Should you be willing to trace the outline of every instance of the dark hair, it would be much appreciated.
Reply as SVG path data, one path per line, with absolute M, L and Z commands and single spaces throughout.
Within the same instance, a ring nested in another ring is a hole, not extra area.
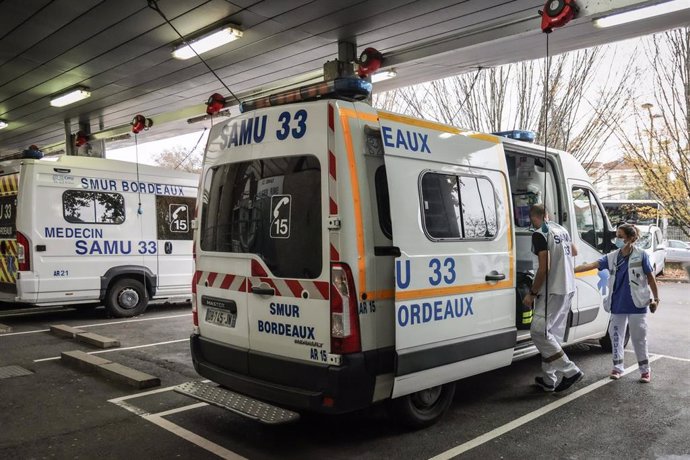
M 625 235 L 629 238 L 634 238 L 634 240 L 637 240 L 639 236 L 639 233 L 636 227 L 632 224 L 626 224 L 619 225 L 618 229 L 622 230 Z
M 534 204 L 530 209 L 529 214 L 530 216 L 544 218 L 546 214 L 545 208 L 543 204 Z

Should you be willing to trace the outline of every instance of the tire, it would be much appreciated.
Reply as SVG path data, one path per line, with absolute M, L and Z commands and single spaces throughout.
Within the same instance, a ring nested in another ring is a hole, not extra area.
M 149 298 L 146 290 L 142 282 L 131 278 L 121 278 L 113 283 L 109 288 L 107 292 L 105 301 L 106 309 L 111 316 L 120 318 L 125 317 L 132 317 L 142 314 L 147 308 Z
M 612 347 L 611 340 L 609 332 L 607 327 L 606 335 L 600 339 L 599 338 L 599 343 L 601 347 L 602 351 L 609 353 L 612 352 Z M 624 349 L 628 345 L 630 337 L 630 333 L 629 326 L 627 326 L 625 335 L 624 344 Z
M 452 403 L 455 391 L 455 382 L 420 391 L 389 401 L 389 412 L 391 417 L 397 422 L 409 428 L 418 429 L 430 426 L 437 422 L 447 410 Z

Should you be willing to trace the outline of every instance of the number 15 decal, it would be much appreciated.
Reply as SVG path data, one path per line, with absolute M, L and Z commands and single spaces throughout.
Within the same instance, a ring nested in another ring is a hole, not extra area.
M 291 195 L 273 195 L 271 198 L 271 214 L 270 237 L 275 238 L 286 239 L 290 237 L 291 202 Z

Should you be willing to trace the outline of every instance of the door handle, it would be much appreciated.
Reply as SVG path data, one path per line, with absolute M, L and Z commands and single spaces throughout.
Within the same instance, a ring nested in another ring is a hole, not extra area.
M 505 274 L 496 272 L 497 271 L 492 271 L 492 272 L 486 275 L 485 277 L 485 281 L 498 281 L 505 280 L 506 277 Z
M 271 296 L 275 295 L 275 291 L 272 287 L 267 287 L 253 286 L 251 289 L 252 293 L 260 295 L 264 295 Z

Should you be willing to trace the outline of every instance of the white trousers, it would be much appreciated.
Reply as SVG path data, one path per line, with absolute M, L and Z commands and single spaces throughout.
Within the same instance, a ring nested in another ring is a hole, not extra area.
M 643 373 L 650 371 L 647 341 L 647 328 L 646 313 L 639 314 L 612 314 L 609 327 L 609 334 L 611 339 L 613 356 L 613 367 L 620 372 L 624 372 L 624 346 L 626 326 L 629 325 L 630 336 L 637 359 L 640 372 Z
M 574 293 L 566 295 L 550 294 L 548 302 L 545 306 L 543 295 L 535 300 L 535 306 L 530 330 L 530 334 L 533 342 L 541 354 L 543 377 L 544 382 L 549 385 L 556 385 L 559 373 L 567 377 L 577 374 L 580 370 L 566 355 L 561 346 L 563 340 L 568 314 L 570 310 Z

